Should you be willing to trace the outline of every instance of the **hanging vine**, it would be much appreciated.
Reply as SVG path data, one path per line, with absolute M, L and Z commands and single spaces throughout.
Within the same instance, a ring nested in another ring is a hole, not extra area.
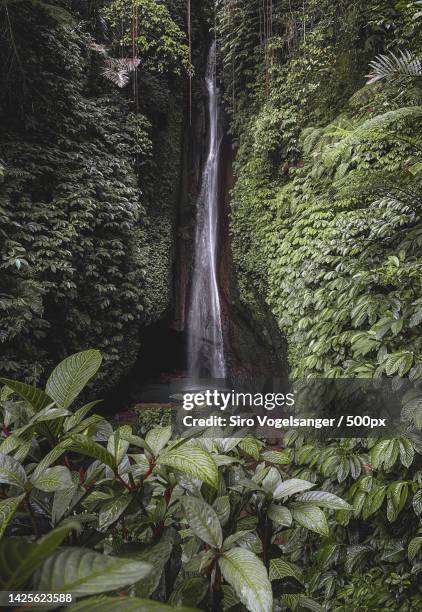
M 273 0 L 261 0 L 260 11 L 260 27 L 261 43 L 264 48 L 264 58 L 265 84 L 266 94 L 269 95 L 270 81 L 270 72 L 272 61 L 271 41 L 273 36 Z

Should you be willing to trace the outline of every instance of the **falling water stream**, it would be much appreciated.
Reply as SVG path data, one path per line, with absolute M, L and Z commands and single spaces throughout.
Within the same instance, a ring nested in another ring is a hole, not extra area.
M 226 376 L 226 369 L 222 328 L 220 300 L 217 273 L 219 204 L 218 193 L 219 154 L 222 139 L 219 112 L 219 99 L 216 78 L 216 46 L 214 42 L 209 53 L 206 77 L 206 84 L 208 93 L 209 137 L 208 153 L 202 176 L 202 186 L 198 202 L 196 228 L 194 263 L 191 296 L 188 318 L 188 362 L 189 376 L 194 379 L 205 377 L 223 380 Z

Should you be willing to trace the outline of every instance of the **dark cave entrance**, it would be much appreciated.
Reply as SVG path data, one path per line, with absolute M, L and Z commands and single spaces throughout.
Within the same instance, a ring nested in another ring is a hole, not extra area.
M 187 339 L 185 331 L 179 331 L 170 326 L 169 321 L 160 321 L 144 329 L 141 335 L 141 345 L 140 356 L 135 364 L 118 386 L 106 397 L 103 405 L 106 412 L 114 414 L 124 411 L 140 403 L 155 404 L 166 403 L 172 386 L 180 380 L 185 379 L 187 366 L 187 354 L 186 349 Z

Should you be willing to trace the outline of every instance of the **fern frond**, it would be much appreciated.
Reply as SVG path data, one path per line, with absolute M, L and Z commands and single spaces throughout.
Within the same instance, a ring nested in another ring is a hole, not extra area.
M 405 77 L 422 77 L 422 63 L 421 58 L 416 57 L 409 50 L 400 50 L 397 55 L 391 51 L 386 55 L 378 55 L 370 64 L 372 71 L 368 76 L 367 84 L 372 84 L 381 80 L 385 79 L 390 82 L 394 82 Z
M 398 133 L 403 132 L 406 126 L 412 125 L 415 130 L 415 134 L 419 134 L 419 128 L 422 118 L 422 106 L 412 106 L 399 108 L 371 118 L 366 120 L 348 135 L 336 143 L 327 146 L 322 152 L 321 156 L 326 166 L 331 167 L 343 161 L 349 161 L 353 154 L 353 146 L 366 142 L 389 141 L 392 137 L 396 138 Z M 409 139 L 406 140 L 411 144 L 418 145 L 420 141 Z
M 136 70 L 140 63 L 140 60 L 136 58 L 107 58 L 102 71 L 103 76 L 112 82 L 117 86 L 121 88 L 125 87 L 129 82 L 130 78 L 130 74 Z

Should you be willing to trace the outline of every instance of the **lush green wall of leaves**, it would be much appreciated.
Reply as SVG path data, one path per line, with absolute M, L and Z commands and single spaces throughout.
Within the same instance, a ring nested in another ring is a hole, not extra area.
M 421 375 L 421 142 L 421 78 L 387 79 L 366 86 L 369 63 L 380 53 L 421 52 L 418 4 L 403 2 L 320 1 L 296 2 L 273 1 L 272 33 L 266 55 L 263 11 L 251 0 L 222 3 L 218 16 L 226 106 L 237 151 L 236 178 L 231 210 L 233 254 L 243 301 L 258 322 L 269 307 L 287 341 L 292 377 L 339 377 L 408 376 L 417 381 Z M 391 440 L 360 439 L 323 442 L 294 433 L 283 438 L 294 454 L 295 477 L 308 479 L 346 499 L 355 508 L 352 520 L 337 512 L 332 534 L 322 543 L 295 528 L 285 533 L 281 545 L 284 556 L 306 568 L 307 592 L 331 610 L 421 610 L 419 556 L 421 501 L 421 445 L 418 439 L 406 436 Z M 421 395 L 418 387 L 409 399 L 409 412 L 420 415 Z M 294 610 L 297 606 L 293 594 L 287 607 Z
M 4 169 L 0 185 L 0 284 L 1 348 L 0 368 L 3 373 L 35 380 L 61 356 L 86 347 L 100 347 L 106 359 L 102 378 L 111 386 L 131 366 L 139 353 L 139 328 L 164 316 L 171 302 L 173 257 L 184 118 L 183 104 L 186 87 L 187 42 L 184 35 L 186 8 L 183 2 L 171 2 L 155 8 L 173 28 L 162 33 L 162 21 L 150 20 L 143 40 L 148 49 L 138 48 L 148 55 L 138 74 L 138 104 L 134 105 L 132 84 L 121 90 L 102 76 L 104 58 L 98 44 L 105 42 L 112 55 L 119 46 L 119 32 L 113 31 L 113 22 L 102 9 L 104 4 L 116 13 L 123 8 L 117 3 L 64 3 L 56 5 L 23 1 L 7 4 L 2 16 L 3 28 L 0 43 L 2 57 L 0 158 Z M 140 2 L 139 11 L 155 12 L 153 2 Z M 131 53 L 126 47 L 118 55 Z M 129 9 L 126 18 L 130 24 L 131 14 Z
M 290 364 L 295 375 L 321 374 L 370 376 L 384 372 L 406 374 L 420 362 L 420 344 L 416 327 L 420 322 L 420 216 L 420 87 L 417 80 L 393 85 L 383 83 L 365 86 L 369 61 L 384 50 L 402 48 L 416 51 L 420 42 L 416 6 L 393 2 L 313 2 L 301 3 L 273 2 L 273 36 L 269 43 L 271 62 L 266 71 L 262 38 L 256 32 L 262 17 L 255 9 L 255 24 L 252 18 L 254 3 L 244 1 L 233 11 L 226 2 L 219 13 L 227 108 L 232 118 L 233 137 L 239 146 L 237 157 L 237 182 L 233 193 L 232 214 L 233 252 L 244 300 L 258 319 L 261 315 L 264 295 L 290 346 Z M 249 29 L 235 28 L 243 10 L 249 17 Z M 239 50 L 242 46 L 256 59 L 246 67 Z M 250 83 L 245 89 L 242 80 Z

